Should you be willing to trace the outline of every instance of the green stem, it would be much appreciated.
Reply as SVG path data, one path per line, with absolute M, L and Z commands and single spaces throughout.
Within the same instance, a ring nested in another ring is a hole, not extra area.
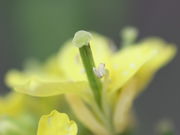
M 93 67 L 95 67 L 95 65 L 93 57 L 91 50 L 90 45 L 86 46 L 84 46 L 80 48 L 79 49 L 82 61 L 85 68 L 86 73 L 89 83 L 90 86 L 92 90 L 96 101 L 101 108 L 101 96 L 102 86 L 101 81 L 95 74 L 93 70 Z

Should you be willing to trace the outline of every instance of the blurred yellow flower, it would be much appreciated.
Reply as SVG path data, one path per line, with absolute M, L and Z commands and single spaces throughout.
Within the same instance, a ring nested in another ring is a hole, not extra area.
M 39 122 L 38 131 L 37 135 L 77 135 L 77 126 L 75 122 L 71 120 L 69 120 L 68 116 L 66 114 L 57 112 L 55 109 L 54 111 L 53 111 L 48 115 L 43 115 L 40 120 Z
M 31 135 L 36 133 L 36 129 L 39 117 L 43 114 L 48 112 L 53 109 L 57 107 L 59 103 L 58 102 L 58 101 L 62 101 L 59 98 L 55 97 L 40 98 L 28 96 L 29 95 L 24 95 L 19 93 L 11 92 L 8 93 L 8 94 L 3 97 L 0 97 L 0 135 Z
M 18 92 L 27 94 L 29 95 L 42 97 L 51 96 L 62 94 L 66 94 L 66 98 L 77 118 L 89 129 L 95 134 L 100 135 L 108 135 L 122 132 L 129 126 L 132 121 L 132 105 L 134 100 L 141 91 L 149 82 L 157 71 L 174 57 L 176 50 L 175 45 L 168 44 L 161 40 L 156 38 L 147 39 L 135 44 L 126 47 L 116 52 L 112 50 L 113 46 L 112 42 L 108 38 L 94 33 L 92 39 L 89 43 L 92 50 L 93 56 L 95 59 L 95 65 L 104 64 L 105 66 L 94 67 L 95 71 L 102 75 L 100 82 L 102 85 L 101 97 L 100 101 L 102 105 L 102 109 L 98 106 L 93 93 L 86 76 L 78 49 L 74 47 L 71 42 L 67 42 L 57 55 L 54 56 L 49 59 L 42 65 L 33 67 L 26 69 L 22 72 L 15 70 L 9 71 L 6 78 L 7 85 Z M 47 116 L 40 121 L 40 125 L 47 119 Z M 90 38 L 83 37 L 83 44 L 85 39 L 89 40 Z M 39 134 L 44 132 L 41 129 Z M 53 112 L 50 116 L 54 114 Z
M 8 115 L 9 116 L 16 116 L 22 112 L 23 111 L 24 101 L 23 103 L 23 98 L 22 94 L 17 93 L 13 92 L 9 93 L 7 96 L 3 97 L 0 97 L 0 116 Z

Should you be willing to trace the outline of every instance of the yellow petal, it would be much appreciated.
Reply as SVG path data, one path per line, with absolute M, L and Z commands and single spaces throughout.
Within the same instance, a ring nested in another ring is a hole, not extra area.
M 59 65 L 58 58 L 55 54 L 55 56 L 50 57 L 43 66 L 42 69 L 43 67 L 44 72 L 45 72 L 50 75 L 57 76 L 63 78 L 64 78 L 64 74 L 60 66 Z
M 143 65 L 135 75 L 135 77 L 138 81 L 137 91 L 143 90 L 152 79 L 153 78 L 155 73 L 161 68 L 167 64 L 167 63 L 173 59 L 176 53 L 176 48 L 175 46 L 171 44 L 165 45 L 165 43 L 156 39 L 148 39 L 146 42 L 150 44 L 152 46 L 159 46 L 158 50 L 157 48 L 157 53 L 147 62 Z
M 84 81 L 79 82 L 65 81 L 56 78 L 44 77 L 45 78 L 32 74 L 27 74 L 12 70 L 7 74 L 6 81 L 7 84 L 16 91 L 22 93 L 34 96 L 44 97 L 48 96 L 52 96 L 67 93 L 73 93 L 83 96 L 85 96 L 86 94 L 90 94 L 88 92 L 88 87 L 89 89 L 88 83 Z
M 24 99 L 22 95 L 17 93 L 12 92 L 10 93 L 6 96 L 4 97 L 0 97 L 0 116 L 16 116 L 22 112 L 24 108 L 24 104 L 23 99 Z
M 69 103 L 73 111 L 78 119 L 89 129 L 95 134 L 98 135 L 109 135 L 109 133 L 107 129 L 103 126 L 102 122 L 98 121 L 97 116 L 94 115 L 82 101 L 82 100 L 77 97 L 78 96 L 72 95 L 68 95 L 66 96 Z
M 38 131 L 37 135 L 77 135 L 77 126 L 75 122 L 71 120 L 69 120 L 68 116 L 64 113 L 60 113 L 55 110 L 53 111 L 48 115 L 45 115 L 41 117 L 39 122 Z
M 52 97 L 42 97 L 44 98 L 28 96 L 26 95 L 14 92 L 11 92 L 6 95 L 2 97 L 1 95 L 0 100 L 0 118 L 3 117 L 9 116 L 13 118 L 18 118 L 16 117 L 23 115 L 21 114 L 27 113 L 27 112 L 36 116 L 39 116 L 50 111 L 54 108 L 58 106 L 61 103 L 62 99 L 62 98 L 58 96 Z
M 29 59 L 25 62 L 23 68 L 24 66 L 24 68 L 23 72 L 29 74 L 35 74 L 41 76 L 56 77 L 61 78 L 61 79 L 65 78 L 65 77 L 62 70 L 59 65 L 58 61 L 58 57 L 55 55 L 50 57 L 44 62 L 46 63 L 41 63 L 35 59 Z
M 68 41 L 70 42 L 65 43 L 64 47 L 60 50 L 59 55 L 59 62 L 61 67 L 65 73 L 68 77 L 69 78 L 73 80 L 87 80 L 86 78 L 86 74 L 85 74 L 83 65 L 80 57 L 78 48 L 73 46 L 72 41 Z M 97 34 L 93 34 L 93 38 L 91 42 L 90 40 L 90 44 L 95 62 L 97 66 L 101 63 L 105 63 L 107 68 L 107 66 L 109 57 L 110 57 L 111 53 L 109 46 L 109 40 L 102 36 Z
M 132 46 L 122 50 L 118 53 L 112 58 L 112 66 L 110 70 L 111 80 L 111 84 L 110 88 L 112 92 L 116 91 L 132 77 L 146 64 L 148 65 L 146 69 L 149 69 L 150 73 L 150 74 L 154 74 L 150 70 L 156 70 L 162 66 L 166 63 L 174 56 L 175 52 L 175 48 L 172 46 L 165 46 L 165 43 L 159 40 L 147 40 L 145 41 L 140 43 L 140 44 Z M 148 67 L 149 66 L 150 63 L 150 67 Z
M 165 44 L 164 42 L 160 44 L 159 42 L 159 48 L 157 49 L 157 53 L 155 54 L 153 58 L 152 58 L 143 66 L 141 70 L 147 70 L 153 72 L 157 71 L 157 70 L 165 65 L 174 58 L 174 57 L 176 53 L 176 48 L 173 44 L 169 44 L 165 45 L 166 43 Z M 156 48 L 158 45 L 158 41 L 156 40 L 148 40 L 145 42 L 150 42 L 148 43 L 152 46 L 154 45 Z
M 132 119 L 128 119 L 130 118 L 130 115 L 132 108 L 133 103 L 137 94 L 136 89 L 136 85 L 137 83 L 135 79 L 133 80 L 132 80 L 123 87 L 117 100 L 117 104 L 116 102 L 113 118 L 113 123 L 115 127 L 116 132 L 119 133 L 123 132 L 129 125 L 130 127 L 130 122 L 132 122 Z
M 143 64 L 137 71 L 134 76 L 127 81 L 120 90 L 120 94 L 117 100 L 117 103 L 115 107 L 114 116 L 114 124 L 117 131 L 120 132 L 124 130 L 124 127 L 125 129 L 127 125 L 126 125 L 129 114 L 132 108 L 133 102 L 140 91 L 144 89 L 145 86 L 150 82 L 157 70 L 169 62 L 174 56 L 176 52 L 176 48 L 172 45 L 169 45 L 165 46 L 165 44 L 163 41 L 155 39 L 149 39 L 143 42 L 145 43 L 143 44 L 148 45 L 153 48 L 154 52 L 155 52 L 152 57 Z

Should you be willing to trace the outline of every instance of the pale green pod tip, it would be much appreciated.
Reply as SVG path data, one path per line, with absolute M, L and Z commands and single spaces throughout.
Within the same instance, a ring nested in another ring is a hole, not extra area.
M 128 26 L 130 27 L 125 27 L 121 32 L 121 36 L 122 34 L 123 38 L 130 39 L 135 39 L 136 38 L 138 34 L 138 30 L 134 27 L 132 27 Z
M 72 41 L 73 43 L 76 47 L 80 48 L 84 46 L 89 44 L 90 40 L 92 40 L 92 34 L 89 32 L 83 30 L 79 30 L 81 31 L 76 32 Z
M 126 47 L 134 43 L 138 35 L 138 30 L 136 28 L 132 27 L 127 27 L 125 28 L 121 31 L 120 35 L 122 38 L 122 44 L 125 48 Z

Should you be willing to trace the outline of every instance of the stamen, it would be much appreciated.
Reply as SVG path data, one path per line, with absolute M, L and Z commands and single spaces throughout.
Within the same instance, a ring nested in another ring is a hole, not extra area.
M 99 68 L 95 68 L 94 66 L 93 70 L 94 72 L 98 78 L 101 78 L 107 73 L 105 68 L 105 64 L 101 63 L 100 63 L 98 67 Z

